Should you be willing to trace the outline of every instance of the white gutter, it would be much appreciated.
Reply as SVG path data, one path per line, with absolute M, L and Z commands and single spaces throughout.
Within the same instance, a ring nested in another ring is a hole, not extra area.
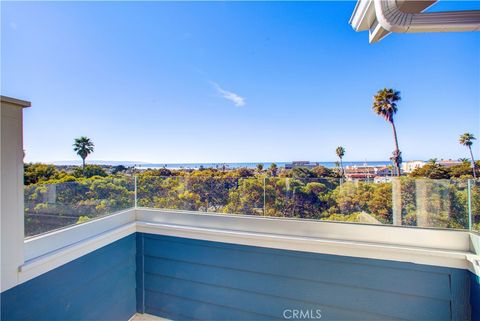
M 352 16 L 350 22 L 355 31 L 360 31 L 369 30 L 369 39 L 371 43 L 377 42 L 392 32 L 403 33 L 426 32 L 447 32 L 480 31 L 480 10 L 421 13 L 436 0 L 426 1 L 420 3 L 397 0 L 358 0 Z
M 410 33 L 411 32 L 449 32 L 476 31 L 480 30 L 480 10 L 443 12 L 423 13 L 405 13 L 398 8 L 395 0 L 374 0 L 375 10 L 378 23 L 386 30 L 392 32 Z

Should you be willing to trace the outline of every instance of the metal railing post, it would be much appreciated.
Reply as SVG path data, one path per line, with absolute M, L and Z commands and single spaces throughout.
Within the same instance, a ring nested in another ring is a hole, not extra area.
M 472 219 L 473 221 L 472 211 L 471 192 L 471 187 L 472 189 L 471 183 L 471 179 L 468 179 L 467 182 L 467 193 L 468 211 L 468 229 L 471 230 L 472 230 Z
M 266 216 L 266 178 L 264 175 L 263 180 L 263 215 Z
M 402 224 L 402 202 L 401 198 L 402 196 L 401 187 L 401 182 L 399 178 L 395 177 L 396 178 L 392 178 L 392 221 L 393 225 L 397 226 L 401 226 Z
M 138 200 L 137 193 L 137 175 L 135 175 L 134 178 L 134 207 L 137 208 L 137 198 Z

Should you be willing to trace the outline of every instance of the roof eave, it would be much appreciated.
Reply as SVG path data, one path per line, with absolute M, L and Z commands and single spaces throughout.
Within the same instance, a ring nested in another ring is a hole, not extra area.
M 31 107 L 31 102 L 29 101 L 19 99 L 1 95 L 0 98 L 0 99 L 2 103 L 8 103 L 10 104 L 19 106 L 24 108 Z

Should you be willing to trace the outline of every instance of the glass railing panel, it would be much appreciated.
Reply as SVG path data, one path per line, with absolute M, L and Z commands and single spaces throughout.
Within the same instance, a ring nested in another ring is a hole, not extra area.
M 197 176 L 193 175 L 189 176 L 149 176 L 139 175 L 137 180 L 138 206 L 162 209 L 194 211 L 203 212 L 223 213 L 257 215 L 263 215 L 263 179 L 252 177 L 213 177 Z
M 471 218 L 471 228 L 475 231 L 480 232 L 480 179 L 475 180 L 470 180 L 470 188 L 469 203 L 468 205 L 470 213 L 469 217 Z
M 345 181 L 341 180 L 328 195 L 329 204 L 324 220 L 338 221 L 371 224 L 393 224 L 392 211 L 392 186 L 391 182 L 358 181 Z
M 417 179 L 402 177 L 404 178 L 395 178 L 392 183 L 393 217 L 396 225 L 400 224 L 410 226 L 442 228 L 461 229 L 469 229 L 468 200 L 468 185 L 467 180 L 429 179 Z
M 338 179 L 307 178 L 265 177 L 265 215 L 269 216 L 312 219 L 323 219 L 329 215 L 328 210 L 332 204 L 330 196 L 332 191 L 341 183 Z
M 133 207 L 135 201 L 133 177 L 95 177 L 76 181 L 51 184 L 33 184 L 25 186 L 24 190 L 25 220 L 25 237 L 36 235 L 72 225 L 79 224 L 103 216 Z
M 142 207 L 155 208 L 159 208 L 195 210 L 195 207 L 190 206 L 191 200 L 185 192 L 185 177 L 181 176 L 149 176 L 141 175 L 137 177 L 137 206 Z
M 307 219 L 373 224 L 460 229 L 469 229 L 469 205 L 472 212 L 472 225 L 478 229 L 478 207 L 479 183 L 472 180 L 469 197 L 468 180 L 441 180 L 409 178 L 405 177 L 363 181 L 347 181 L 336 178 L 269 177 L 260 175 L 243 177 L 208 177 L 194 174 L 186 176 L 173 176 L 165 177 L 140 175 L 138 179 L 138 206 L 156 208 L 208 212 L 253 215 L 288 218 Z
M 63 227 L 81 223 L 97 217 L 132 207 L 136 204 L 140 207 L 201 212 L 235 214 L 357 223 L 457 229 L 480 229 L 480 180 L 438 180 L 403 177 L 364 181 L 347 181 L 336 178 L 269 177 L 265 175 L 229 176 L 205 176 L 192 171 L 186 175 L 159 176 L 139 173 L 135 182 L 133 177 L 112 177 L 84 179 L 67 183 L 29 185 L 25 187 L 25 221 L 26 235 L 30 236 Z
M 213 177 L 191 176 L 186 179 L 186 190 L 189 196 L 192 200 L 193 210 L 204 212 L 227 212 L 226 207 L 228 205 L 229 201 L 230 192 L 238 189 L 238 178 L 225 178 Z
M 228 193 L 228 197 L 226 206 L 222 208 L 222 212 L 232 214 L 257 215 L 264 215 L 264 179 L 261 177 L 240 177 L 235 179 L 236 183 L 230 186 Z
M 294 178 L 266 178 L 265 187 L 265 215 L 271 216 L 316 219 L 333 221 L 350 222 L 370 224 L 387 224 L 424 227 L 460 229 L 469 229 L 468 195 L 467 180 L 448 180 L 416 179 L 405 177 L 365 181 L 345 181 L 340 179 Z M 478 192 L 478 182 L 472 188 L 472 213 L 476 210 L 475 198 Z M 478 215 L 473 214 L 472 218 L 478 221 Z

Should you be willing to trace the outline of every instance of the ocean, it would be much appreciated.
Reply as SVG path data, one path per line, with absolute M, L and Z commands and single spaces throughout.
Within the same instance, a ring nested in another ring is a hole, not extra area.
M 202 167 L 205 168 L 221 168 L 225 165 L 226 169 L 245 168 L 256 168 L 257 164 L 263 164 L 265 169 L 269 167 L 273 162 L 241 162 L 239 163 L 171 163 L 167 164 L 155 163 L 144 163 L 136 166 L 136 168 L 141 169 L 156 169 L 160 168 L 175 169 L 198 169 Z M 371 166 L 378 166 L 389 165 L 392 163 L 389 161 L 355 161 L 351 162 L 343 162 L 343 166 L 362 166 L 366 165 Z M 313 163 L 317 163 L 328 168 L 332 168 L 336 167 L 335 162 L 310 162 Z M 291 164 L 291 162 L 274 162 L 280 168 L 284 168 L 286 164 Z

